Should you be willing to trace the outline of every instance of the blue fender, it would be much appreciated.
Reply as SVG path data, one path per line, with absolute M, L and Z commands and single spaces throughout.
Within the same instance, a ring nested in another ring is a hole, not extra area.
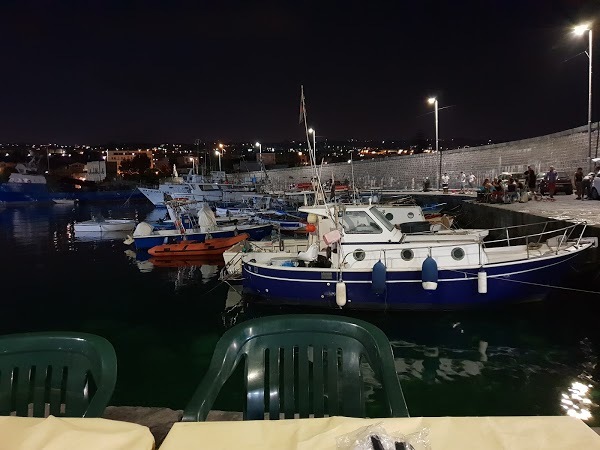
M 438 282 L 438 269 L 436 261 L 429 255 L 423 262 L 422 267 L 422 287 L 426 290 L 436 290 Z
M 386 272 L 387 270 L 385 265 L 380 260 L 373 266 L 372 273 L 372 289 L 374 293 L 379 295 L 384 293 L 386 290 Z

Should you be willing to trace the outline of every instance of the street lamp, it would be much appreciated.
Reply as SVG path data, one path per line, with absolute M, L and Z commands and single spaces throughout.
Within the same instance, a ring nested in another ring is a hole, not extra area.
M 439 146 L 438 123 L 438 102 L 436 97 L 428 97 L 428 103 L 434 105 L 435 117 L 435 146 L 436 150 L 439 154 L 439 166 L 438 181 L 439 187 L 441 190 L 441 185 L 442 163 L 442 155 L 439 151 Z
M 312 128 L 309 128 L 308 132 L 313 135 L 313 149 L 315 157 L 316 157 L 316 130 Z
M 261 143 L 257 142 L 256 141 L 255 146 L 259 148 L 259 161 L 262 161 L 262 147 Z
M 218 156 L 219 167 L 219 171 L 221 171 L 221 152 L 220 152 L 217 150 L 215 150 L 215 155 Z
M 576 35 L 581 36 L 587 31 L 589 39 L 589 46 L 587 54 L 589 60 L 588 99 L 588 154 L 589 170 L 592 171 L 591 150 L 592 147 L 591 138 L 592 104 L 592 34 L 592 29 L 591 24 L 585 24 L 574 27 L 573 31 Z

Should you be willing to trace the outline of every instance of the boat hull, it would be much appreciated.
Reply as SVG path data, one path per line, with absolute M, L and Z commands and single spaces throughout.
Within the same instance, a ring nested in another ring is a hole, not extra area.
M 445 310 L 497 306 L 525 301 L 542 300 L 551 290 L 539 282 L 557 284 L 569 270 L 581 251 L 572 253 L 546 258 L 539 258 L 512 263 L 492 265 L 485 268 L 487 275 L 487 293 L 478 293 L 478 268 L 459 270 L 439 270 L 437 290 L 425 290 L 422 285 L 421 271 L 388 271 L 386 275 L 386 288 L 383 294 L 374 293 L 371 270 L 343 271 L 342 278 L 345 283 L 348 301 L 342 309 L 401 310 Z M 330 269 L 309 269 L 293 267 L 267 266 L 244 262 L 243 267 L 243 286 L 249 302 L 274 305 L 298 305 L 314 307 L 336 308 L 336 286 L 340 272 Z
M 102 222 L 92 221 L 76 222 L 74 225 L 74 229 L 76 233 L 81 232 L 86 233 L 95 232 L 99 233 L 110 232 L 132 232 L 135 228 L 136 224 L 135 220 L 109 220 Z
M 212 231 L 208 233 L 197 232 L 186 232 L 185 239 L 201 242 L 205 242 L 208 234 L 212 238 L 223 238 L 236 236 L 242 233 L 246 233 L 251 237 L 248 239 L 258 241 L 270 235 L 274 225 L 267 224 L 250 227 L 239 226 L 238 229 Z M 176 230 L 172 230 L 172 233 L 164 234 L 153 234 L 145 236 L 133 236 L 134 241 L 137 249 L 143 249 L 147 250 L 155 246 L 180 242 L 184 240 L 184 235 Z
M 51 203 L 52 199 L 47 188 L 47 185 L 43 183 L 4 183 L 0 185 L 0 203 L 32 203 L 36 202 L 41 203 Z
M 94 202 L 141 199 L 143 196 L 137 189 L 125 190 L 108 190 L 86 191 L 82 190 L 74 192 L 53 192 L 49 191 L 46 184 L 40 183 L 4 183 L 0 185 L 0 203 L 13 204 L 48 203 L 55 203 L 55 200 L 85 201 Z

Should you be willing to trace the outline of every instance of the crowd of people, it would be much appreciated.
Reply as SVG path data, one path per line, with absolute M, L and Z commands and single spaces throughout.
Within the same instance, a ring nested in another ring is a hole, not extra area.
M 506 203 L 516 201 L 524 202 L 532 198 L 539 200 L 544 197 L 540 189 L 537 176 L 532 166 L 528 166 L 527 170 L 525 171 L 523 180 L 515 180 L 512 175 L 505 181 L 495 178 L 491 180 L 487 178 L 483 181 L 480 192 L 484 194 L 487 201 L 494 202 L 502 202 Z M 592 176 L 584 177 L 583 170 L 580 166 L 573 176 L 572 184 L 575 188 L 576 200 L 581 200 L 591 198 Z M 548 193 L 548 199 L 553 200 L 556 192 L 558 173 L 554 166 L 550 166 L 543 178 L 545 182 L 545 189 Z M 593 173 L 598 174 L 600 167 L 596 167 Z
M 538 175 L 530 164 L 523 174 L 518 173 L 494 178 L 485 178 L 481 184 L 477 186 L 477 178 L 473 172 L 468 175 L 462 170 L 455 180 L 460 187 L 459 193 L 466 193 L 477 192 L 484 201 L 510 203 L 516 201 L 527 201 L 532 198 L 539 199 L 544 198 L 543 193 L 548 192 L 548 199 L 553 200 L 557 189 L 558 173 L 554 166 L 549 166 L 549 170 L 544 175 L 544 189 L 542 194 L 539 184 Z M 583 170 L 580 166 L 573 175 L 572 182 L 576 196 L 575 200 L 581 200 L 591 198 L 593 175 L 584 176 Z M 451 178 L 446 171 L 441 177 L 441 188 L 444 193 L 448 193 Z M 430 191 L 431 183 L 427 176 L 423 181 L 423 191 Z M 600 166 L 596 166 L 593 172 L 596 176 L 600 176 Z

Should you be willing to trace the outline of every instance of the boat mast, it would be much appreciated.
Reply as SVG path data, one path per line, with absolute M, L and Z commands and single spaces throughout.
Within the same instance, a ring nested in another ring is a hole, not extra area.
M 320 172 L 317 167 L 316 154 L 316 132 L 313 128 L 313 144 L 311 145 L 309 128 L 307 122 L 307 118 L 303 85 L 301 85 L 301 93 L 300 116 L 300 123 L 304 122 L 305 133 L 307 142 L 310 164 L 311 165 L 312 177 L 311 181 L 315 191 L 315 205 L 319 204 L 319 198 L 326 206 L 325 195 L 320 176 Z

